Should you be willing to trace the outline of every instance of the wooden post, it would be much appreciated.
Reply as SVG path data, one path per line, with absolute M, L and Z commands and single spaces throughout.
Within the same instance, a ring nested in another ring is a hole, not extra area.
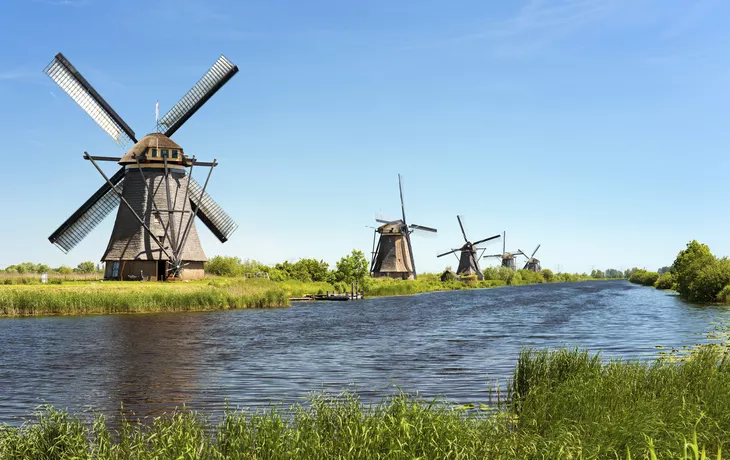
M 351 299 L 354 298 L 354 282 L 351 282 L 351 293 L 350 295 Z

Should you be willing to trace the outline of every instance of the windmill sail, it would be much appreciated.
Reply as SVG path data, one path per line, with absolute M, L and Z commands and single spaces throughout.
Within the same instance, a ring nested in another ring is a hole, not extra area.
M 80 242 L 120 204 L 120 198 L 106 181 L 79 209 L 75 212 L 49 237 L 49 241 L 54 244 L 66 254 Z M 125 170 L 123 166 L 109 180 L 121 192 L 123 185 Z
M 131 129 L 63 55 L 59 52 L 43 71 L 88 114 L 91 118 L 121 146 L 125 146 L 131 141 L 136 143 L 135 134 Z
M 174 133 L 228 81 L 238 70 L 237 66 L 231 63 L 226 57 L 221 55 L 212 67 L 159 121 L 159 125 L 166 128 L 165 135 L 169 137 Z
M 221 242 L 226 242 L 230 236 L 234 233 L 238 226 L 206 192 L 201 200 L 200 209 L 197 210 L 197 215 L 201 220 Z M 189 198 L 192 211 L 196 212 L 197 205 L 203 188 L 190 176 L 189 185 Z

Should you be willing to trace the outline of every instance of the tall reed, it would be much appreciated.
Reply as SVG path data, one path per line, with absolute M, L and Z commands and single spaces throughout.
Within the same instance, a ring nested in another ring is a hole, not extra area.
M 495 411 L 464 410 L 443 400 L 427 400 L 399 393 L 374 405 L 365 405 L 353 394 L 316 396 L 306 405 L 296 405 L 289 410 L 229 411 L 217 415 L 217 424 L 195 412 L 184 410 L 143 423 L 124 420 L 110 425 L 102 416 L 90 421 L 49 407 L 41 408 L 34 420 L 19 427 L 0 426 L 0 459 L 50 458 L 109 459 L 263 459 L 383 458 L 396 459 L 492 458 L 497 459 L 590 459 L 641 458 L 720 459 L 730 437 L 730 365 L 725 354 L 712 347 L 702 347 L 684 361 L 602 361 L 600 357 L 580 350 L 522 351 L 511 385 L 512 400 Z

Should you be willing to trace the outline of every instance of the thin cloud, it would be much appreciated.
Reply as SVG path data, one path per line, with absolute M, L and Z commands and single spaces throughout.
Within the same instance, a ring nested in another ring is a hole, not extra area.
M 530 0 L 511 17 L 501 20 L 489 22 L 479 30 L 446 38 L 420 46 L 407 47 L 403 49 L 456 45 L 482 41 L 490 42 L 490 49 L 495 55 L 510 56 L 532 54 L 560 38 L 575 32 L 576 30 L 602 18 L 616 4 L 603 0 L 561 0 L 557 2 L 546 0 Z
M 38 72 L 33 72 L 25 70 L 10 70 L 8 71 L 0 71 L 0 80 L 6 80 L 4 81 L 13 80 L 23 80 L 36 77 Z
M 93 2 L 90 0 L 32 0 L 33 3 L 42 4 L 53 6 L 66 7 L 80 7 L 88 5 Z

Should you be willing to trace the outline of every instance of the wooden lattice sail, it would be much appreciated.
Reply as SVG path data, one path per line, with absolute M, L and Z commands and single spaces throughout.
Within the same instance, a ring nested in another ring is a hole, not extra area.
M 402 215 L 402 219 L 391 221 L 376 219 L 380 226 L 375 228 L 370 272 L 372 277 L 386 277 L 404 279 L 417 279 L 416 271 L 412 245 L 410 237 L 414 230 L 434 233 L 438 232 L 435 228 L 407 223 L 404 207 L 402 179 L 399 173 L 399 186 Z
M 479 260 L 486 249 L 477 247 L 480 244 L 500 238 L 502 235 L 497 235 L 476 241 L 472 243 L 468 239 L 463 225 L 461 216 L 457 216 L 457 218 L 465 244 L 459 248 L 438 255 L 437 257 L 441 257 L 459 252 L 459 264 L 456 275 L 461 276 L 476 275 L 478 280 L 483 280 L 483 275 L 479 266 Z
M 133 141 L 133 146 L 120 158 L 84 155 L 102 175 L 106 182 L 50 236 L 49 240 L 65 252 L 70 251 L 82 240 L 109 214 L 118 207 L 114 228 L 102 259 L 106 264 L 105 277 L 109 279 L 194 279 L 203 277 L 206 257 L 202 249 L 195 226 L 195 217 L 199 218 L 221 242 L 225 242 L 238 226 L 205 191 L 211 172 L 218 162 L 201 162 L 185 154 L 182 148 L 170 138 L 200 107 L 239 70 L 222 55 L 212 67 L 172 109 L 159 120 L 157 132 L 149 134 L 137 141 L 132 130 L 60 52 L 44 71 L 122 147 Z M 98 165 L 98 161 L 116 161 L 122 167 L 109 178 Z M 191 176 L 195 166 L 208 175 L 202 188 Z

